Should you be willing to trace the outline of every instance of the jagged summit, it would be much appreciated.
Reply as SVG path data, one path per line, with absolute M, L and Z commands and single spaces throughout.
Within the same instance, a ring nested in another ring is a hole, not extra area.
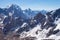
M 20 6 L 16 5 L 17 4 L 12 4 L 12 6 L 11 4 L 9 8 L 12 8 L 21 9 Z
M 16 4 L 10 4 L 12 5 L 8 5 L 8 7 L 20 7 Z

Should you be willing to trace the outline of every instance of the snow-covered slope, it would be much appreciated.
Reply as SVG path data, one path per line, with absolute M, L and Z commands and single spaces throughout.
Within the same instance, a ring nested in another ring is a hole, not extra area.
M 45 39 L 46 38 L 46 39 L 55 39 L 57 40 L 60 39 L 60 18 L 59 18 L 59 15 L 58 15 L 59 13 L 57 12 L 57 10 L 51 12 L 49 12 L 47 14 L 45 14 L 45 18 L 46 18 L 45 22 L 42 24 L 43 21 L 42 22 L 38 22 L 38 24 L 34 28 L 30 29 L 30 31 L 27 32 L 24 31 L 24 32 L 22 32 L 20 35 L 21 35 L 21 37 L 28 37 L 31 36 L 31 37 L 36 37 L 37 38 L 37 40 Z M 35 16 L 39 18 L 36 19 L 37 21 L 40 20 L 41 21 L 43 19 L 45 19 L 43 18 L 42 14 L 40 14 L 40 16 Z M 41 27 L 45 27 L 42 30 Z M 42 19 L 39 19 L 40 17 L 41 16 Z M 57 16 L 55 14 L 57 14 Z M 25 34 L 23 35 L 23 34 Z M 58 13 L 58 14 L 57 13 Z M 24 36 L 25 35 L 25 36 Z

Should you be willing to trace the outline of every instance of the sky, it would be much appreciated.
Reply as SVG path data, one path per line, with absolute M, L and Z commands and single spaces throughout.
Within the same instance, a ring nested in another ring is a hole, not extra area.
M 23 10 L 26 9 L 31 8 L 33 10 L 54 10 L 60 8 L 60 0 L 0 0 L 0 7 L 3 8 L 8 7 L 8 5 L 15 4 L 20 6 Z

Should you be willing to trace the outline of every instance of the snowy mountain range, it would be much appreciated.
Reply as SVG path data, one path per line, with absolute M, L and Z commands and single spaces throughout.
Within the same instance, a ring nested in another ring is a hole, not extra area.
M 31 8 L 24 10 L 22 10 L 19 6 L 15 5 L 12 5 L 8 8 L 0 8 L 0 24 L 3 24 L 3 27 L 1 27 L 3 31 L 3 32 L 5 35 L 6 37 L 10 32 L 11 34 L 14 33 L 21 35 L 19 36 L 23 38 L 26 37 L 30 37 L 28 36 L 33 37 L 38 38 L 35 40 L 40 40 L 41 38 L 45 38 L 56 39 L 60 39 L 60 8 L 55 10 L 49 11 L 48 12 L 44 10 L 40 11 L 36 11 L 29 9 Z

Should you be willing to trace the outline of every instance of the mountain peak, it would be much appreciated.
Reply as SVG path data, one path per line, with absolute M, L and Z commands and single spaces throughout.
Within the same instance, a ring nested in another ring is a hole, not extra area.
M 18 5 L 14 4 L 12 4 L 12 6 L 11 4 L 9 8 L 20 8 Z

